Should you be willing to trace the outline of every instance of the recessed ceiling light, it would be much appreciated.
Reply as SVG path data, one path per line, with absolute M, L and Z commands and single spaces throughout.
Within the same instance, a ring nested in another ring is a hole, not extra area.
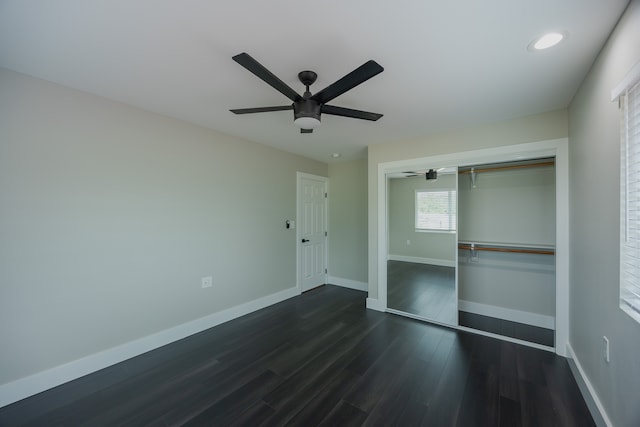
M 556 45 L 566 38 L 567 34 L 566 32 L 549 32 L 537 38 L 530 43 L 528 47 L 529 51 L 539 51 L 547 49 Z
M 341 154 L 339 153 L 332 153 L 331 156 L 333 158 L 337 158 L 341 157 Z

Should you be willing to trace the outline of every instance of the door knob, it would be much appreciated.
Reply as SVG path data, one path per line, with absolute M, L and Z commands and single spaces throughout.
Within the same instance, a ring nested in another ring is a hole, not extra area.
M 303 243 L 309 242 L 309 240 L 308 239 L 304 239 L 303 237 L 302 242 Z

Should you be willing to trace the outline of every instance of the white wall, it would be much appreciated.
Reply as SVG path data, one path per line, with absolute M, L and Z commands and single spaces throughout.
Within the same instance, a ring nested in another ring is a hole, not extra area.
M 367 163 L 366 159 L 347 162 L 329 164 L 329 272 L 334 284 L 339 284 L 357 282 L 353 285 L 365 287 L 367 282 Z
M 610 101 L 611 91 L 640 59 L 640 1 L 634 0 L 630 4 L 580 87 L 569 108 L 570 209 L 571 255 L 570 271 L 571 279 L 570 343 L 583 369 L 613 424 L 617 426 L 640 426 L 640 359 L 640 326 L 619 308 L 619 186 L 620 160 L 619 135 L 619 112 L 616 103 Z M 603 357 L 603 336 L 609 337 L 611 348 L 611 362 L 606 364 Z
M 0 385 L 20 379 L 262 297 L 296 286 L 295 232 L 284 228 L 284 220 L 296 218 L 296 171 L 327 176 L 327 165 L 208 130 L 5 70 L 0 70 L 0 315 Z M 200 289 L 200 278 L 213 275 L 213 289 Z
M 389 179 L 389 254 L 392 259 L 400 257 L 422 258 L 440 265 L 455 265 L 456 239 L 456 234 L 447 232 L 429 232 L 415 231 L 415 190 L 456 190 L 456 176 L 452 174 L 439 174 L 436 181 L 427 181 L 423 176 L 408 178 Z

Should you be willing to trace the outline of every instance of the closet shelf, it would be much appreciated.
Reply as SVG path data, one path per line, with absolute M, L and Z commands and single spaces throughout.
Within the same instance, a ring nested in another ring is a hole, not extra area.
M 555 161 L 551 160 L 549 161 L 544 161 L 535 163 L 517 164 L 501 166 L 491 166 L 485 167 L 479 166 L 467 169 L 461 170 L 457 173 L 461 174 L 465 174 L 500 171 L 509 170 L 528 168 L 541 167 L 555 166 Z
M 459 241 L 458 244 L 458 249 L 469 250 L 498 252 L 519 253 L 551 255 L 555 255 L 555 246 L 539 245 L 517 244 L 509 243 L 481 242 Z

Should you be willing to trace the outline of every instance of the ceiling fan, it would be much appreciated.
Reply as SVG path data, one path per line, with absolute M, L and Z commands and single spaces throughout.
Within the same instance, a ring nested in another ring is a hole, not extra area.
M 322 113 L 339 116 L 375 121 L 384 116 L 380 114 L 330 105 L 326 104 L 332 100 L 383 71 L 383 67 L 374 61 L 370 60 L 319 92 L 311 94 L 308 87 L 315 82 L 317 75 L 314 71 L 302 71 L 298 74 L 298 78 L 306 88 L 305 93 L 301 96 L 252 57 L 246 53 L 242 53 L 233 56 L 233 60 L 244 67 L 258 77 L 294 102 L 291 105 L 237 109 L 229 110 L 236 114 L 243 114 L 290 110 L 294 110 L 294 124 L 300 128 L 302 133 L 312 133 L 314 128 L 320 126 L 320 118 Z

